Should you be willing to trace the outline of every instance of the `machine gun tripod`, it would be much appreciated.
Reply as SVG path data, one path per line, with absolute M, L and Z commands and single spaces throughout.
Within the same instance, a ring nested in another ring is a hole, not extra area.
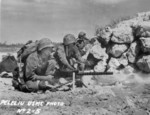
M 63 86 L 68 85 L 72 85 L 72 90 L 75 90 L 76 89 L 76 85 L 74 84 L 76 84 L 76 80 L 79 80 L 82 84 L 84 87 L 88 87 L 83 83 L 81 78 L 83 78 L 80 76 L 87 75 L 111 75 L 114 73 L 112 72 L 93 72 L 79 71 L 60 71 L 63 73 L 67 73 L 72 75 L 72 81 L 70 81 L 66 83 L 60 85 L 54 88 L 56 88 L 57 89 Z

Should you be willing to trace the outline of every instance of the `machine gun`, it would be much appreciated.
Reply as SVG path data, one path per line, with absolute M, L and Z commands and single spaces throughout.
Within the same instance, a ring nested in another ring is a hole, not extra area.
M 72 89 L 75 90 L 76 86 L 75 85 L 76 80 L 79 79 L 83 86 L 88 87 L 82 82 L 81 78 L 83 78 L 80 76 L 85 75 L 113 75 L 113 72 L 93 72 L 79 71 L 60 71 L 65 74 L 67 74 L 65 73 L 72 74 L 72 81 L 70 82 L 68 82 L 56 87 L 56 89 L 61 87 L 65 85 L 71 84 L 72 85 Z

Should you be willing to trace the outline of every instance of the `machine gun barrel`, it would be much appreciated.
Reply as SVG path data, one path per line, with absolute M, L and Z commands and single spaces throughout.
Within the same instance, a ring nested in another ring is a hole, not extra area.
M 76 74 L 79 75 L 113 75 L 113 72 L 80 72 L 80 71 Z
M 75 75 L 113 75 L 113 72 L 94 72 L 80 71 L 62 71 L 60 72 L 67 73 L 73 73 L 73 72 L 77 74 Z

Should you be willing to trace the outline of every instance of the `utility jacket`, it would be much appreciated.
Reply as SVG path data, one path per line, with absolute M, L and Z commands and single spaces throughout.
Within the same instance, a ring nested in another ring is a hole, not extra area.
M 72 64 L 72 60 L 76 59 L 74 60 L 78 63 L 84 63 L 85 61 L 86 60 L 82 59 L 81 55 L 77 46 L 69 47 L 67 51 L 62 43 L 57 49 L 55 55 L 55 57 L 61 69 L 66 68 L 73 70 L 74 69 Z
M 32 81 L 36 80 L 36 76 L 38 75 L 40 76 L 53 75 L 55 70 L 57 66 L 57 64 L 55 60 L 53 59 L 51 59 L 45 62 L 42 61 L 38 53 L 37 52 L 33 52 L 33 53 L 29 55 L 24 66 L 24 80 L 27 81 L 32 80 Z

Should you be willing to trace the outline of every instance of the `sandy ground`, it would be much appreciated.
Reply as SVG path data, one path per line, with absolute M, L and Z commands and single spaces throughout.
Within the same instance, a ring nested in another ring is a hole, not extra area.
M 90 85 L 89 88 L 77 88 L 76 90 L 72 91 L 63 92 L 63 91 L 54 92 L 50 92 L 48 91 L 44 93 L 25 93 L 14 90 L 12 86 L 11 85 L 11 78 L 0 78 L 0 115 L 33 115 L 37 114 L 42 115 L 150 115 L 150 84 L 148 78 L 144 78 L 133 74 L 127 75 L 119 74 L 115 74 L 117 75 L 109 76 L 96 76 L 94 77 L 95 81 L 94 85 Z M 17 103 L 11 101 L 17 101 L 17 102 L 21 101 L 24 105 L 17 105 Z M 150 76 L 146 75 L 146 77 Z

